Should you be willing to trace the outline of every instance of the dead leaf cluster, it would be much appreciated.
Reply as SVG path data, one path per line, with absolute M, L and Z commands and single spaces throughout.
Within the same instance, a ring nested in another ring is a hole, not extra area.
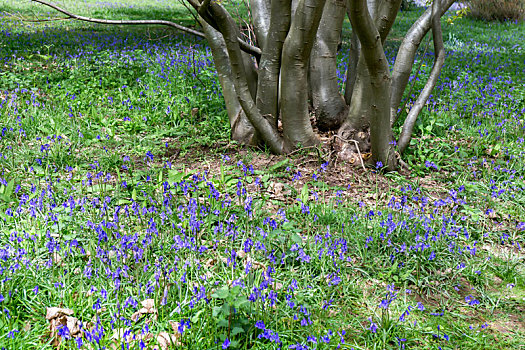
M 141 302 L 142 308 L 132 314 L 131 319 L 132 321 L 136 322 L 142 318 L 143 317 L 150 314 L 153 315 L 153 319 L 156 320 L 157 318 L 157 309 L 155 308 L 154 301 L 153 299 L 146 299 Z
M 72 316 L 74 311 L 70 309 L 54 307 L 47 307 L 46 310 L 46 318 L 49 322 L 49 335 L 52 340 L 52 345 L 56 347 L 60 346 L 62 339 L 58 334 L 59 330 L 63 327 L 67 327 L 69 331 L 69 335 L 73 338 L 77 338 L 82 336 L 81 329 L 80 330 L 81 324 L 77 318 Z

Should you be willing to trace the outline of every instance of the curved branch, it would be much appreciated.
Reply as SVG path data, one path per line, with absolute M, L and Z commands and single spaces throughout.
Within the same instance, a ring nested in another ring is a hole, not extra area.
M 201 32 L 192 29 L 178 24 L 170 21 L 162 20 L 110 20 L 87 17 L 78 15 L 68 11 L 51 2 L 40 0 L 30 0 L 55 9 L 57 11 L 66 15 L 71 19 L 88 22 L 101 24 L 118 25 L 163 25 L 171 27 L 200 37 L 205 38 L 205 35 Z
M 430 6 L 414 23 L 405 36 L 399 48 L 392 72 L 392 91 L 390 105 L 392 118 L 391 125 L 396 121 L 398 107 L 400 106 L 403 95 L 411 74 L 414 60 L 421 42 L 425 35 L 430 29 L 432 25 L 432 9 Z M 445 13 L 456 0 L 441 0 L 439 18 Z
M 414 105 L 411 109 L 406 118 L 402 129 L 398 143 L 399 151 L 401 154 L 406 148 L 410 141 L 413 129 L 418 116 L 426 103 L 439 78 L 445 59 L 445 52 L 442 33 L 441 22 L 441 11 L 440 0 L 434 0 L 432 4 L 432 30 L 435 55 L 434 63 L 429 77 L 423 89 L 417 99 Z
M 162 25 L 174 28 L 205 39 L 204 33 L 178 24 L 167 20 L 110 20 L 80 16 L 60 7 L 54 3 L 42 0 L 30 0 L 32 1 L 54 9 L 55 10 L 66 15 L 71 19 L 93 23 L 112 25 Z M 260 57 L 261 53 L 260 49 L 245 42 L 240 38 L 238 38 L 239 43 L 242 50 L 255 56 Z

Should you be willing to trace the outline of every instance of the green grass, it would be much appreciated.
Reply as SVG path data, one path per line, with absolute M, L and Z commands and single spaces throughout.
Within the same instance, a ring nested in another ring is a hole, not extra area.
M 277 157 L 229 143 L 228 121 L 206 42 L 159 28 L 104 27 L 68 21 L 35 23 L 20 22 L 15 15 L 48 17 L 48 11 L 29 3 L 3 2 L 0 23 L 0 131 L 0 349 L 52 349 L 61 338 L 60 349 L 76 349 L 81 338 L 83 348 L 131 348 L 162 346 L 161 332 L 172 334 L 187 349 L 221 348 L 228 337 L 230 348 L 249 349 L 287 348 L 301 344 L 317 349 L 400 349 L 520 349 L 525 341 L 525 239 L 524 122 L 525 100 L 525 53 L 522 43 L 524 25 L 490 24 L 463 19 L 449 25 L 443 20 L 448 58 L 434 95 L 417 124 L 414 140 L 404 159 L 411 167 L 410 174 L 365 172 L 332 161 L 326 168 L 321 158 L 299 152 L 289 158 Z M 127 19 L 149 18 L 178 19 L 191 26 L 191 18 L 178 3 L 159 2 L 93 3 L 61 2 L 67 7 L 85 15 Z M 57 336 L 45 317 L 47 307 L 68 307 L 82 324 L 83 333 Z M 393 57 L 401 35 L 421 11 L 401 12 L 388 45 L 388 57 Z M 418 92 L 432 64 L 432 52 L 417 57 L 425 63 L 414 90 Z M 155 311 L 140 312 L 142 300 L 153 299 Z M 135 335 L 135 341 L 123 338 L 124 329 Z M 173 329 L 172 323 L 191 325 Z

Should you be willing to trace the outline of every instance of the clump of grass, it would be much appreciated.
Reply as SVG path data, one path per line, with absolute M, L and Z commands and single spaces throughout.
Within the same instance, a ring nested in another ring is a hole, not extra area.
M 467 2 L 469 10 L 469 16 L 473 18 L 480 19 L 487 21 L 525 21 L 525 1 L 521 0 L 470 0 Z

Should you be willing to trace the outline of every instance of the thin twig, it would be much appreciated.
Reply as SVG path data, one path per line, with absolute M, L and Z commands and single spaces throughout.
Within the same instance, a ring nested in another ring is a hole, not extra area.
M 195 21 L 195 23 L 200 23 L 198 17 L 197 19 L 197 15 L 192 11 L 192 8 L 187 5 L 186 1 L 182 0 L 178 0 L 178 2 L 184 6 L 187 10 L 190 15 L 192 16 Z

